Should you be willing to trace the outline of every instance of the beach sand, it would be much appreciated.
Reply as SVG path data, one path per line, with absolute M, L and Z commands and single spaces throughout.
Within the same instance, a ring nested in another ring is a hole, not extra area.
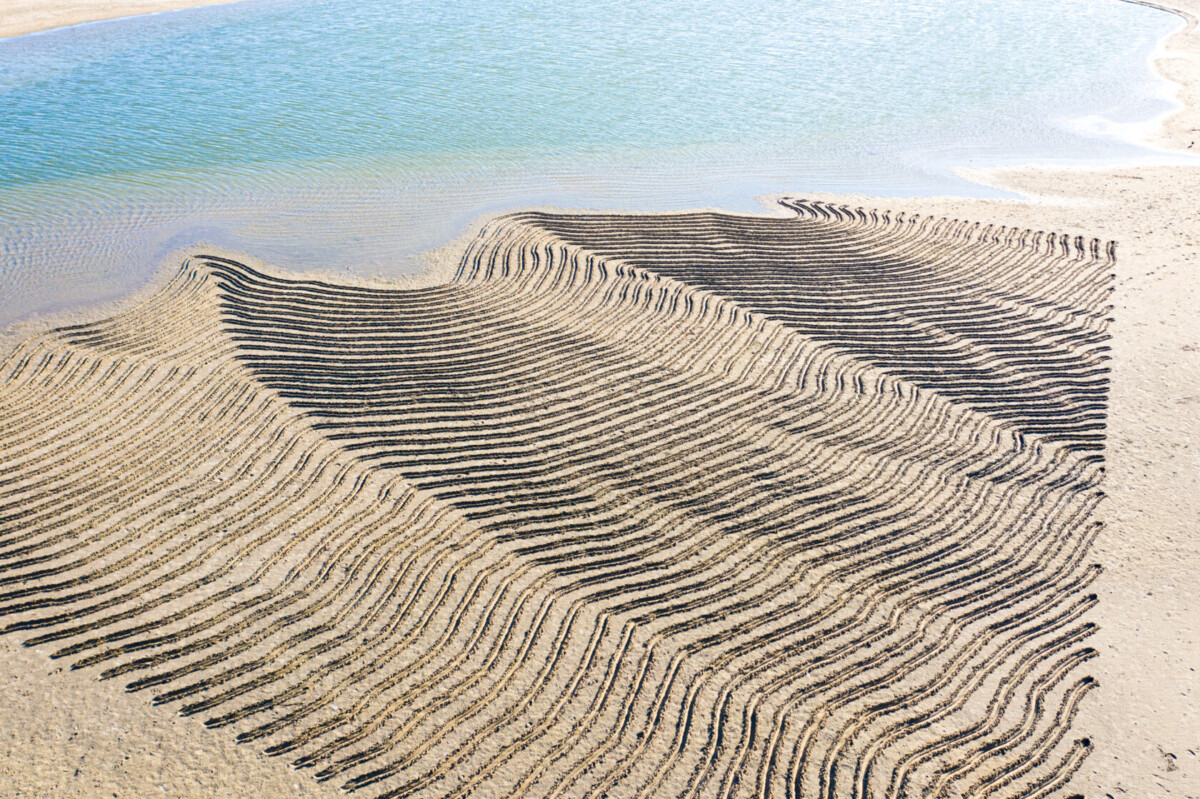
M 1077 665 L 1050 690 L 1046 712 L 1029 716 L 1035 735 L 1063 733 L 1065 737 L 1033 760 L 1035 775 L 1071 777 L 1066 785 L 1046 783 L 1057 795 L 1083 794 L 1088 797 L 1200 797 L 1200 715 L 1197 712 L 1200 678 L 1200 590 L 1194 575 L 1200 574 L 1200 550 L 1194 520 L 1200 516 L 1200 220 L 1194 210 L 1200 206 L 1200 167 L 1129 167 L 1103 170 L 1030 168 L 978 171 L 969 177 L 1023 193 L 1025 200 L 970 200 L 961 198 L 878 198 L 804 195 L 831 204 L 812 208 L 890 209 L 893 221 L 898 213 L 1007 227 L 994 236 L 1009 241 L 1036 238 L 1034 230 L 1067 233 L 1065 247 L 1072 252 L 1076 235 L 1117 241 L 1114 292 L 1096 308 L 1111 304 L 1111 348 L 1103 490 L 1106 496 L 1092 516 L 1107 523 L 1097 531 L 1085 558 L 1065 572 L 1073 582 L 1092 580 L 1088 564 L 1099 563 L 1104 569 L 1084 590 L 1094 592 L 1099 600 L 1079 618 L 1099 628 L 1073 646 L 1094 648 L 1099 655 Z M 739 325 L 729 325 L 735 305 L 753 308 L 753 295 L 730 276 L 686 271 L 703 261 L 711 216 L 640 215 L 607 219 L 599 215 L 543 215 L 498 222 L 492 219 L 477 238 L 474 231 L 467 236 L 475 258 L 468 263 L 528 263 L 521 260 L 523 241 L 556 242 L 592 254 L 591 264 L 604 263 L 605 279 L 620 287 L 619 292 L 585 296 L 574 314 L 562 310 L 574 302 L 578 273 L 561 273 L 543 258 L 530 275 L 554 274 L 515 286 L 481 272 L 454 296 L 458 315 L 438 329 L 455 330 L 465 324 L 468 339 L 480 348 L 475 362 L 486 361 L 491 350 L 484 334 L 469 333 L 482 313 L 502 314 L 542 332 L 527 338 L 535 361 L 544 358 L 543 368 L 562 384 L 522 403 L 519 398 L 507 410 L 513 419 L 532 421 L 553 401 L 560 404 L 568 400 L 555 398 L 555 391 L 570 392 L 573 369 L 552 337 L 570 335 L 602 341 L 606 348 L 592 354 L 595 372 L 587 403 L 604 405 L 612 391 L 636 406 L 638 396 L 671 396 L 676 409 L 641 419 L 635 413 L 615 417 L 632 448 L 640 442 L 685 440 L 680 426 L 722 442 L 694 460 L 682 449 L 667 449 L 664 455 L 642 450 L 637 459 L 645 473 L 653 474 L 657 458 L 668 458 L 687 477 L 684 486 L 701 498 L 714 475 L 721 476 L 726 452 L 739 452 L 742 459 L 757 459 L 756 446 L 769 449 L 778 460 L 770 474 L 791 475 L 794 479 L 805 460 L 797 456 L 816 444 L 799 443 L 799 450 L 780 449 L 795 430 L 782 434 L 753 416 L 758 410 L 744 400 L 733 406 L 743 408 L 740 422 L 729 429 L 707 431 L 705 418 L 694 410 L 715 391 L 714 373 L 731 399 L 755 385 L 791 385 L 790 391 L 802 391 L 804 383 L 791 384 L 770 355 L 788 352 L 797 359 L 811 358 L 814 374 L 852 374 L 865 384 L 863 392 L 835 388 L 837 379 L 826 381 L 813 397 L 838 419 L 864 418 L 882 412 L 883 427 L 900 442 L 926 437 L 937 457 L 918 452 L 888 457 L 937 475 L 941 462 L 965 446 L 953 433 L 963 425 L 978 424 L 992 443 L 971 457 L 999 459 L 1062 500 L 1062 508 L 1087 506 L 1094 490 L 1090 479 L 1070 471 L 1086 461 L 1088 449 L 1075 451 L 1095 427 L 1090 403 L 1082 402 L 1062 410 L 1079 423 L 1071 423 L 1080 439 L 1045 443 L 1044 459 L 1016 466 L 1013 445 L 1003 443 L 1013 423 L 1035 440 L 1047 433 L 1038 431 L 1037 414 L 1008 417 L 1009 423 L 997 423 L 1004 402 L 992 403 L 987 386 L 953 403 L 942 402 L 935 377 L 914 377 L 919 364 L 886 360 L 869 342 L 854 345 L 861 348 L 858 356 L 846 356 L 847 339 L 817 343 L 763 321 L 752 313 L 735 319 L 750 319 L 744 332 Z M 17 632 L 0 638 L 4 650 L 1 699 L 13 710 L 0 715 L 0 796 L 153 796 L 156 793 L 181 796 L 226 796 L 253 790 L 263 796 L 344 796 L 338 789 L 344 778 L 318 783 L 311 778 L 312 770 L 292 771 L 286 765 L 296 754 L 271 759 L 261 753 L 266 741 L 234 744 L 234 732 L 247 726 L 206 730 L 201 722 L 224 711 L 219 704 L 196 716 L 180 718 L 171 706 L 151 706 L 146 693 L 124 693 L 125 684 L 144 672 L 98 682 L 98 673 L 119 659 L 73 672 L 66 666 L 82 655 L 52 661 L 47 654 L 82 639 L 78 636 L 25 649 L 18 643 L 37 633 Z M 176 332 L 156 331 L 155 322 L 165 317 L 148 294 L 125 306 L 152 312 L 72 336 L 42 334 L 36 351 L 109 363 L 114 359 L 144 368 L 146 363 L 191 364 L 198 370 L 191 382 L 172 389 L 170 381 L 138 389 L 147 392 L 143 401 L 157 404 L 177 396 L 184 403 L 189 395 L 214 385 L 219 375 L 228 397 L 239 391 L 259 398 L 261 417 L 279 426 L 272 443 L 260 445 L 267 456 L 277 451 L 280 464 L 298 456 L 278 441 L 293 436 L 295 449 L 311 449 L 314 459 L 339 475 L 336 479 L 327 475 L 312 478 L 331 492 L 349 490 L 361 478 L 368 494 L 401 504 L 390 519 L 426 502 L 443 509 L 448 518 L 455 515 L 455 505 L 442 495 L 449 489 L 427 474 L 437 471 L 436 457 L 422 461 L 419 453 L 404 456 L 423 466 L 402 467 L 407 479 L 386 487 L 326 439 L 331 429 L 361 447 L 356 452 L 375 452 L 385 447 L 373 432 L 354 427 L 354 416 L 331 414 L 319 430 L 295 416 L 291 403 L 311 401 L 334 411 L 346 400 L 337 397 L 295 399 L 307 382 L 295 383 L 297 374 L 314 375 L 310 354 L 291 349 L 299 299 L 288 299 L 288 292 L 300 292 L 310 308 L 312 288 L 288 285 L 288 275 L 249 261 L 250 270 L 194 258 L 193 273 L 208 280 L 192 280 L 187 286 L 208 286 L 195 296 L 166 289 L 171 309 L 187 309 L 189 322 Z M 1194 24 L 1168 42 L 1157 62 L 1162 72 L 1181 86 L 1179 96 L 1189 106 L 1165 123 L 1160 143 L 1184 150 L 1200 135 L 1200 35 Z M 207 441 L 219 432 L 218 424 L 198 425 L 183 413 L 176 418 L 130 424 L 127 431 L 119 423 L 103 427 L 109 438 L 99 451 L 113 451 L 114 443 L 146 440 L 172 443 L 177 449 L 190 441 Z M 878 492 L 892 503 L 903 504 L 899 497 L 918 483 L 899 484 L 900 494 L 871 468 L 887 469 L 874 447 L 864 440 L 838 446 L 853 454 L 842 467 L 836 457 L 830 467 L 845 468 L 841 482 L 833 481 L 840 491 L 851 484 L 866 486 L 862 491 Z M 507 739 L 501 734 L 490 742 L 484 737 L 471 757 L 496 759 L 495 771 L 504 778 L 484 785 L 495 796 L 506 795 L 505 788 L 537 775 L 539 765 L 548 761 L 520 748 L 509 753 L 513 760 L 503 766 Z M 923 251 L 959 253 L 957 264 L 981 258 L 979 247 L 987 247 L 986 236 L 964 243 L 962 229 L 948 229 L 915 237 Z M 228 481 L 243 479 L 243 471 L 268 467 L 254 466 L 258 444 L 247 454 L 237 446 L 236 426 L 231 427 L 235 454 L 218 466 L 201 461 L 168 467 L 203 475 L 223 475 Z M 453 763 L 455 725 L 432 709 L 418 730 L 447 729 L 442 740 L 414 761 L 433 768 L 440 762 Z M 220 334 L 214 310 L 235 302 L 247 352 L 272 353 L 270 356 L 238 355 Z M 1055 300 L 1064 306 L 1092 312 L 1084 299 L 1108 287 L 1099 270 L 1083 277 Z M 994 245 L 996 270 L 1020 253 L 1042 271 L 1053 269 L 1053 248 Z M 1079 322 L 1082 327 L 1059 327 L 1061 341 L 1085 341 L 1074 349 L 1064 344 L 1057 352 L 1074 364 L 1102 342 L 1081 331 L 1091 330 L 1089 321 Z M 853 226 L 859 223 L 824 223 L 814 219 L 812 227 L 847 244 L 842 252 L 862 247 L 863 235 L 877 236 L 876 228 L 867 226 L 865 235 Z M 334 306 L 329 311 L 345 314 L 346 319 L 366 319 L 372 298 L 348 290 L 334 296 Z M 107 410 L 93 408 L 78 394 L 74 409 L 60 412 L 79 419 L 134 419 L 115 399 Z M 661 305 L 646 306 L 667 308 L 667 325 L 641 312 L 635 313 L 629 303 L 652 289 L 667 292 Z M 512 577 L 513 595 L 540 596 L 538 585 L 551 584 L 565 592 L 561 574 L 539 584 L 536 570 Z M 602 353 L 616 353 L 619 362 L 638 375 L 636 383 L 608 383 Z M 673 518 L 660 497 L 640 510 L 629 508 L 630 519 Z M 927 497 L 935 514 L 950 514 L 963 504 L 932 488 Z M 1048 518 L 1053 529 L 1083 536 L 1087 514 L 1068 524 L 1060 510 Z M 590 650 L 585 636 L 562 646 L 562 657 L 584 663 Z M 850 567 L 838 573 L 838 579 L 847 580 L 867 567 L 858 549 L 842 553 Z M 441 540 L 443 521 L 412 521 L 413 534 Z M 386 357 L 389 345 L 378 341 L 359 355 L 334 350 L 324 357 Z M 997 276 L 1006 293 L 1036 292 L 1023 277 Z M 952 647 L 944 657 L 986 658 L 1002 646 L 989 638 L 974 657 Z M 682 253 L 691 261 L 682 265 L 662 255 L 658 241 L 687 242 L 688 250 L 675 246 L 665 250 Z M 722 222 L 722 241 L 739 241 L 730 228 L 749 224 L 749 217 L 732 216 Z M 1034 612 L 1035 601 L 1027 598 L 1030 616 L 1015 623 L 1033 626 L 1039 619 L 1056 618 L 1052 608 Z M 1018 540 L 1038 540 L 1028 521 L 1012 522 L 1010 533 Z M 376 511 L 359 499 L 327 506 L 368 515 Z M 561 439 L 573 428 L 549 436 L 542 444 L 548 452 L 569 451 Z M 1049 683 L 1035 674 L 1015 681 L 1024 686 L 1019 696 L 1033 696 L 1036 686 Z M 614 482 L 600 498 L 607 502 L 635 502 L 620 492 L 626 489 Z M 489 429 L 487 418 L 454 417 L 464 430 Z M 816 422 L 790 416 L 793 411 L 779 410 L 774 417 L 797 425 L 796 431 Z M 1068 705 L 1078 711 L 1069 723 L 1053 721 L 1053 711 Z M 714 309 L 714 316 L 699 322 L 678 307 Z M 581 671 L 584 685 L 609 679 L 603 669 Z M 228 288 L 226 300 L 207 294 L 220 275 Z M 1103 242 L 1080 262 L 1105 264 Z M 113 461 L 120 468 L 106 479 L 119 482 L 125 471 L 142 465 Z M 1020 752 L 994 754 L 995 765 L 1014 770 L 1009 759 Z M 987 526 L 980 519 L 964 518 L 965 527 L 982 535 Z M 653 768 L 636 774 L 636 784 L 644 786 L 658 776 Z M 746 524 L 755 525 L 770 509 L 742 513 Z M 716 700 L 709 693 L 699 692 L 699 708 L 706 713 Z M 488 568 L 509 562 L 495 552 L 482 557 Z M 926 662 L 912 679 L 930 678 L 939 671 Z M 497 457 L 519 463 L 532 455 L 501 451 Z M 675 786 L 687 777 L 664 771 L 663 785 Z M 954 423 L 930 424 L 924 414 L 943 413 Z M 980 780 L 988 765 L 985 761 L 966 760 Z M 380 792 L 394 783 L 364 784 L 366 796 Z M 565 624 L 561 609 L 548 611 L 548 624 Z M 159 686 L 151 694 L 186 685 L 186 677 Z M 682 660 L 682 680 L 696 676 L 689 670 L 703 667 Z M 715 523 L 712 516 L 695 528 L 702 539 Z M 992 276 L 976 274 L 968 280 L 971 285 L 989 285 Z M 419 416 L 406 424 L 418 433 L 429 430 Z M 1200 3 L 1177 3 L 1186 14 L 1200 13 Z M 646 668 L 667 668 L 679 650 L 668 648 L 664 663 Z M 966 716 L 981 714 L 971 699 L 960 709 Z M 705 563 L 706 554 L 687 555 L 680 563 Z M 908 404 L 923 396 L 931 411 L 918 410 Z M 264 637 L 260 646 L 281 645 L 277 633 Z M 181 520 L 172 530 L 195 530 L 195 521 Z M 1008 313 L 1006 303 L 988 306 L 990 315 Z M 930 388 L 911 394 L 910 384 L 919 378 Z M 731 291 L 742 291 L 736 304 L 722 304 Z M 421 340 L 430 353 L 440 352 L 438 341 Z M 37 402 L 26 408 L 10 393 L 8 401 L 37 414 Z M 1025 795 L 1008 785 L 999 789 L 998 795 Z M 815 751 L 831 751 L 829 742 L 816 738 Z M 879 397 L 894 395 L 895 402 L 880 410 Z M 198 670 L 197 674 L 219 674 L 222 664 Z M 271 323 L 255 325 L 244 321 L 257 314 Z M 441 307 L 447 297 L 433 296 L 428 307 Z M 1079 681 L 1083 675 L 1095 677 L 1099 689 Z M 875 641 L 876 650 L 898 639 L 884 637 Z M 1046 673 L 1050 660 L 1029 659 Z M 217 579 L 202 591 L 215 591 L 226 584 Z M 403 300 L 408 313 L 428 313 Z M 609 640 L 601 640 L 596 651 L 608 654 Z M 657 387 L 661 381 L 675 380 L 672 391 Z M 770 237 L 770 225 L 749 239 Z M 511 524 L 520 514 L 499 519 L 496 524 Z M 514 687 L 529 679 L 514 671 Z M 1076 743 L 1087 736 L 1090 755 Z M 103 563 L 126 550 L 98 556 Z M 773 712 L 772 700 L 764 700 L 763 713 Z M 46 614 L 48 611 L 27 611 L 24 619 Z M 430 788 L 430 795 L 444 795 L 446 787 Z M 1081 685 L 1077 702 L 1068 685 Z M 237 502 L 244 504 L 259 493 L 244 494 Z M 575 478 L 559 476 L 573 491 Z M 680 306 L 665 299 L 668 295 L 682 298 Z M 480 523 L 477 518 L 461 522 L 469 528 Z M 412 337 L 411 329 L 387 334 Z M 318 611 L 314 618 L 320 622 L 330 610 Z M 612 622 L 615 636 L 624 617 Z M 401 412 L 396 407 L 387 412 L 389 420 Z M 545 716 L 530 712 L 530 724 Z M 289 473 L 303 475 L 299 462 Z M 540 308 L 537 313 L 520 311 L 526 306 Z M 165 588 L 146 588 L 145 597 Z M 720 681 L 731 678 L 729 672 L 718 672 Z M 246 574 L 235 570 L 234 577 L 246 581 Z M 68 557 L 51 548 L 52 558 Z M 852 735 L 847 750 L 857 752 Z M 452 778 L 469 778 L 469 769 Z M 1014 340 L 1025 341 L 1019 330 L 1014 333 Z M 674 647 L 691 641 L 686 634 Z M 498 600 L 503 613 L 509 599 Z M 1045 403 L 1049 394 L 1031 398 Z M 854 643 L 861 653 L 865 638 Z M 317 718 L 331 710 L 314 710 Z M 966 496 L 980 488 L 965 487 Z M 334 518 L 329 529 L 341 529 Z M 836 590 L 821 596 L 840 597 Z M 678 284 L 670 270 L 679 270 Z M 22 486 L 36 477 L 22 477 Z M 695 280 L 709 281 L 696 289 Z M 182 620 L 166 629 L 178 630 Z M 678 372 L 679 377 L 666 377 L 667 372 Z M 52 537 L 52 527 L 40 534 Z M 109 648 L 126 639 L 107 642 Z M 182 608 L 168 601 L 163 607 Z M 960 376 L 946 380 L 951 387 Z M 500 503 L 512 501 L 501 493 Z
M 1108 421 L 1106 499 L 1098 514 L 1108 522 L 1095 544 L 1094 558 L 1106 568 L 1095 587 L 1102 599 L 1092 617 L 1100 629 L 1093 643 L 1102 653 L 1091 670 L 1102 686 L 1075 724 L 1092 735 L 1097 747 L 1068 788 L 1087 797 L 1200 797 L 1200 553 L 1200 353 L 1200 167 L 1167 166 L 1086 170 L 1039 168 L 1000 169 L 968 174 L 970 179 L 1022 193 L 1024 201 L 904 198 L 883 204 L 916 212 L 983 220 L 987 223 L 1105 235 L 1119 242 L 1116 290 L 1112 298 L 1112 390 Z M 1160 72 L 1175 83 L 1184 109 L 1167 119 L 1155 143 L 1166 149 L 1188 151 L 1200 146 L 1200 3 L 1182 1 L 1156 5 L 1185 15 L 1188 28 L 1169 39 L 1154 61 Z M 842 197 L 837 201 L 880 206 L 880 198 Z
M 245 1 L 241 0 L 123 0 L 119 2 L 107 0 L 5 0 L 0 11 L 0 38 L 18 36 L 45 30 L 91 22 L 200 6 Z
M 489 220 L 467 250 L 453 282 L 416 290 L 301 279 L 228 253 L 195 252 L 162 290 L 110 319 L 53 330 L 22 343 L 4 362 L 4 449 L 9 453 L 0 613 L 26 643 L 179 709 L 351 788 L 386 795 L 710 794 L 743 781 L 844 794 L 850 781 L 903 794 L 930 789 L 1016 797 L 1061 787 L 1093 748 L 1070 725 L 1096 684 L 1087 672 L 1096 568 L 1088 556 L 1102 480 L 1110 243 L 946 220 L 869 213 L 785 197 L 791 216 L 521 212 Z
M 1195 522 L 1200 513 L 1200 234 L 1195 210 L 1200 200 L 1200 170 L 1173 166 L 1089 172 L 1042 169 L 997 170 L 979 178 L 1031 195 L 1029 201 L 896 199 L 892 205 L 921 213 L 946 214 L 1017 226 L 1031 225 L 1073 232 L 1102 230 L 1118 241 L 1117 288 L 1113 296 L 1112 391 L 1108 422 L 1106 499 L 1098 514 L 1108 522 L 1095 544 L 1094 558 L 1106 568 L 1095 586 L 1102 600 L 1091 617 L 1100 627 L 1093 643 L 1102 653 L 1091 669 L 1102 686 L 1075 723 L 1092 734 L 1097 747 L 1070 786 L 1085 797 L 1200 797 L 1200 582 L 1200 555 Z M 862 203 L 868 198 L 837 197 L 838 201 Z

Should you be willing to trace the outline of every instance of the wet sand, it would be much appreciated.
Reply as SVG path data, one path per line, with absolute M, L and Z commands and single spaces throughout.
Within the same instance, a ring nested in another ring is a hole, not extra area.
M 0 38 L 18 36 L 41 31 L 84 23 L 207 5 L 213 5 L 246 0 L 124 0 L 120 3 L 107 0 L 5 0 L 0 20 Z
M 4 402 L 35 427 L 6 430 L 5 453 L 24 452 L 6 500 L 50 514 L 3 530 L 9 577 L 0 613 L 29 627 L 4 636 L 5 694 L 21 711 L 0 716 L 4 796 L 225 795 L 253 784 L 262 795 L 332 795 L 348 783 L 373 796 L 405 785 L 432 797 L 468 785 L 495 796 L 597 790 L 717 793 L 731 774 L 783 791 L 772 750 L 808 791 L 848 795 L 852 775 L 881 795 L 909 784 L 1006 795 L 1197 796 L 1199 511 L 1200 168 L 1175 166 L 1105 170 L 1003 169 L 971 176 L 1027 194 L 1025 201 L 789 196 L 775 216 L 522 213 L 487 222 L 422 290 L 310 283 L 232 253 L 196 253 L 111 321 L 37 336 L 5 364 Z M 382 579 L 407 565 L 462 576 L 442 593 L 413 594 L 410 616 L 342 638 L 344 626 L 409 582 Z M 1196 132 L 1197 31 L 1171 39 L 1159 65 L 1192 107 L 1164 125 L 1163 142 L 1186 150 Z M 151 530 L 166 538 L 159 570 L 143 570 Z M 893 514 L 864 528 L 843 509 L 871 506 Z M 963 557 L 956 584 L 921 565 Z M 335 778 L 321 784 L 286 765 L 300 757 Z M 229 537 L 206 560 L 189 555 L 221 534 Z M 271 529 L 235 523 L 253 507 Z M 879 709 L 894 696 L 916 697 L 901 711 Z M 317 585 L 328 600 L 282 592 Z M 705 719 L 681 742 L 680 718 Z M 794 510 L 826 507 L 830 517 L 798 518 Z M 30 650 L 17 642 L 51 634 Z

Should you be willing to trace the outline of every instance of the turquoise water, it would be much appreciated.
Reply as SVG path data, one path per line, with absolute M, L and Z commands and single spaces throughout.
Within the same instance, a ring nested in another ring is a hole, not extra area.
M 169 250 L 198 241 L 227 245 L 293 267 L 394 274 L 415 268 L 412 255 L 449 239 L 480 212 L 533 204 L 652 210 L 708 206 L 754 211 L 756 195 L 780 190 L 857 191 L 894 194 L 987 193 L 951 174 L 953 165 L 1068 159 L 1083 161 L 1133 157 L 1140 151 L 1129 143 L 1080 132 L 1077 120 L 1137 121 L 1169 108 L 1146 60 L 1158 40 L 1179 26 L 1171 15 L 1114 0 L 977 0 L 973 3 L 844 1 L 824 2 L 632 0 L 613 5 L 575 0 L 439 4 L 401 0 L 257 0 L 91 25 L 0 41 L 0 324 L 38 312 L 118 295 L 145 280 Z

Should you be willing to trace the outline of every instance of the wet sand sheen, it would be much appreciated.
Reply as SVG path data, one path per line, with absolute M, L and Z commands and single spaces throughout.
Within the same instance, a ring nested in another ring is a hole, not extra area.
M 1060 788 L 1092 749 L 1070 723 L 1095 681 L 1087 675 L 1095 567 L 1087 558 L 1101 473 L 1112 247 L 1096 241 L 793 200 L 794 220 L 710 214 L 631 216 L 516 214 L 489 222 L 463 256 L 455 281 L 419 290 L 392 290 L 299 279 L 221 255 L 195 254 L 160 294 L 107 321 L 58 329 L 21 345 L 4 364 L 5 449 L 12 467 L 5 492 L 0 610 L 7 632 L 223 730 L 341 785 L 382 795 L 714 795 L 746 785 L 784 795 L 1037 794 Z M 992 375 L 985 394 L 955 395 L 982 368 Z M 939 364 L 938 375 L 914 373 L 911 358 Z

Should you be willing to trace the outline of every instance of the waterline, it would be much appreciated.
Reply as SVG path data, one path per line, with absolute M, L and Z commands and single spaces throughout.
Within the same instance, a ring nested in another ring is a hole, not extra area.
M 1146 156 L 1129 142 L 1077 129 L 1079 119 L 1093 118 L 1093 127 L 1133 125 L 1170 107 L 1145 61 L 1159 39 L 1178 25 L 1169 15 L 1125 4 L 991 2 L 960 8 L 938 3 L 836 3 L 800 8 L 763 2 L 737 7 L 637 2 L 615 17 L 578 2 L 536 8 L 501 2 L 484 13 L 381 0 L 345 6 L 320 0 L 258 0 L 143 19 L 137 18 L 0 43 L 5 65 L 0 72 L 0 257 L 0 323 L 122 294 L 148 277 L 166 252 L 203 240 L 299 269 L 317 267 L 359 275 L 400 274 L 416 268 L 416 254 L 456 236 L 465 222 L 481 213 L 531 205 L 638 210 L 714 207 L 752 212 L 756 196 L 785 189 L 886 194 L 998 194 L 955 178 L 954 167 L 1068 159 L 1090 164 Z

